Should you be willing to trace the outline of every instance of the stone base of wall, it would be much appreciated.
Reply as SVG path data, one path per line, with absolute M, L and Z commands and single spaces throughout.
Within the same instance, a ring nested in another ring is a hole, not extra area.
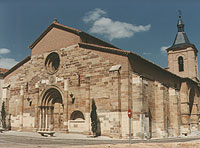
M 24 113 L 23 116 L 23 129 L 32 129 L 33 131 L 34 127 L 34 124 L 35 118 L 31 116 L 30 117 L 30 113 Z M 11 115 L 11 128 L 14 129 L 20 129 L 20 124 L 21 120 L 20 122 L 21 118 L 20 120 L 20 115 L 14 116 Z
M 86 127 L 85 120 L 69 120 L 68 123 L 69 127 L 68 125 L 68 130 L 70 133 L 74 132 L 79 133 L 83 133 L 85 130 L 85 125 Z
M 129 119 L 127 113 L 128 112 L 98 112 L 98 117 L 100 121 L 100 127 L 101 135 L 106 136 L 108 136 L 114 138 L 129 138 Z M 135 117 L 136 115 L 132 117 L 131 122 L 131 138 L 134 139 L 142 139 L 149 138 L 150 135 L 149 130 L 149 122 L 148 117 L 143 116 L 145 115 L 140 114 L 137 119 Z M 90 113 L 85 113 L 85 120 L 68 120 L 70 121 L 64 123 L 68 128 L 68 132 L 71 133 L 80 133 L 88 135 L 92 134 L 91 128 Z M 11 130 L 22 131 L 29 131 L 34 132 L 38 130 L 34 127 L 35 120 L 34 117 L 30 116 L 30 113 L 24 113 L 23 116 L 23 127 L 21 130 L 20 126 L 21 118 L 20 120 L 20 115 L 15 116 L 11 116 Z M 164 131 L 157 127 L 155 133 L 152 133 L 154 139 L 155 138 L 160 138 L 175 137 L 174 134 L 175 134 L 173 129 L 168 129 L 168 133 Z M 198 125 L 196 124 L 192 124 L 189 130 L 188 125 L 182 125 L 180 128 L 180 135 L 187 135 L 192 132 L 197 131 L 198 131 Z M 62 131 L 66 133 L 66 129 L 62 129 L 64 130 L 58 132 L 62 132 Z

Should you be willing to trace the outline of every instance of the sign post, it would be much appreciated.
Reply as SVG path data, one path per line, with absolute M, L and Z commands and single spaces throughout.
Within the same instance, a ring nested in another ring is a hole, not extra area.
M 131 144 L 131 124 L 132 110 L 130 109 L 128 109 L 128 113 L 129 121 L 129 144 Z

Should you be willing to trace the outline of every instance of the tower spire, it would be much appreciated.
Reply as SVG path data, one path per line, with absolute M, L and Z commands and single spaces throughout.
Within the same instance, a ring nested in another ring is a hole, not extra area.
M 181 10 L 178 10 L 179 13 L 179 17 L 177 25 L 178 31 L 179 32 L 184 32 L 184 24 L 182 20 L 182 14 Z
M 172 47 L 176 46 L 175 47 L 184 45 L 188 44 L 186 45 L 190 44 L 189 40 L 185 32 L 184 31 L 184 24 L 182 20 L 182 14 L 180 10 L 178 10 L 179 14 L 178 21 L 177 25 L 178 31 L 175 38 L 174 42 L 172 46 Z
M 184 30 L 184 24 L 182 20 L 182 14 L 180 10 L 179 11 L 177 27 L 178 31 L 176 34 L 176 36 L 174 42 L 171 47 L 165 50 L 168 52 L 168 63 L 169 71 L 181 77 L 186 77 L 198 82 L 199 82 L 198 75 L 199 77 L 198 70 L 197 53 L 198 51 L 194 44 L 192 44 L 190 43 L 186 34 Z

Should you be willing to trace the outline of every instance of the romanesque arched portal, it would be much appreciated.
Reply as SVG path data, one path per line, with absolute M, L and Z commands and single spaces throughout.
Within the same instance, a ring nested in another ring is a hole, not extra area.
M 55 88 L 49 88 L 43 95 L 41 100 L 41 104 L 39 107 L 40 109 L 39 114 L 40 112 L 39 129 L 43 131 L 57 130 L 61 130 L 63 127 L 63 112 L 64 108 L 62 96 L 60 92 Z

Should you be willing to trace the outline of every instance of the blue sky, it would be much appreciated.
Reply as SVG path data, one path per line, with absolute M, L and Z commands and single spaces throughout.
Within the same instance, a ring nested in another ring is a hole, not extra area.
M 200 47 L 200 21 L 199 17 L 200 11 L 200 1 L 196 0 L 117 0 L 102 0 L 98 1 L 92 0 L 33 0 L 0 0 L 0 67 L 9 68 L 32 53 L 29 47 L 52 22 L 56 17 L 61 24 L 75 28 L 91 34 L 120 48 L 131 51 L 163 67 L 167 67 L 168 63 L 167 58 L 167 54 L 161 51 L 161 47 L 168 47 L 173 43 L 177 30 L 176 26 L 178 18 L 178 10 L 182 10 L 182 17 L 185 24 L 185 31 L 191 43 L 195 44 L 198 50 Z

